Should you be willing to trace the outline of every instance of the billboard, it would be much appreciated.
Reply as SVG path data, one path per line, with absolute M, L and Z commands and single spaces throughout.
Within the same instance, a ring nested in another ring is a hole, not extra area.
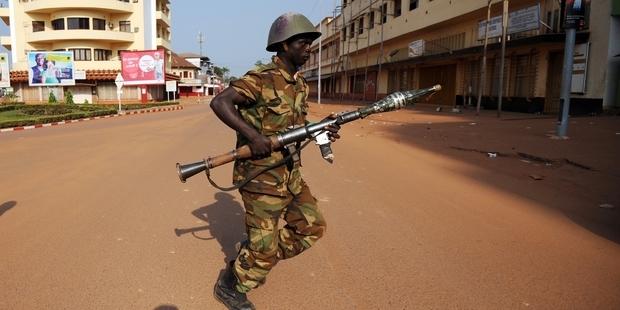
M 74 72 L 73 52 L 59 51 L 52 52 L 28 52 L 27 59 L 29 69 L 28 78 L 30 86 L 45 86 L 68 85 L 75 85 Z
M 164 56 L 165 54 L 163 50 L 149 50 L 145 51 L 121 51 L 122 74 L 124 81 L 124 85 L 137 85 L 160 84 L 165 84 L 165 67 Z
M 0 88 L 5 88 L 10 87 L 10 80 L 9 61 L 8 54 L 6 53 L 0 53 Z

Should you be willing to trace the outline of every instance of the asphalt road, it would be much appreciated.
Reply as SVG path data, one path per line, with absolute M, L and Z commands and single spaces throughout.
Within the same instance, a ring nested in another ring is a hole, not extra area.
M 469 177 L 481 167 L 381 135 L 369 135 L 363 128 L 372 124 L 368 120 L 342 128 L 343 139 L 333 146 L 337 158 L 333 165 L 326 164 L 312 145 L 303 155 L 303 172 L 328 221 L 327 235 L 312 249 L 293 260 L 280 262 L 270 275 L 266 284 L 248 296 L 261 309 L 620 309 L 620 244 L 594 232 L 536 201 L 493 183 L 506 183 L 510 175 L 486 174 L 484 180 Z M 187 163 L 231 150 L 235 134 L 220 123 L 206 105 L 194 105 L 178 111 L 93 121 L 0 135 L 0 309 L 224 309 L 212 296 L 212 287 L 227 257 L 233 257 L 235 243 L 243 238 L 243 210 L 238 193 L 222 193 L 210 187 L 204 176 L 195 176 L 184 185 L 177 180 L 175 162 Z M 231 184 L 231 165 L 214 169 L 213 177 L 225 186 Z M 313 111 L 319 115 L 327 114 L 329 106 Z M 564 195 L 579 195 L 568 191 Z

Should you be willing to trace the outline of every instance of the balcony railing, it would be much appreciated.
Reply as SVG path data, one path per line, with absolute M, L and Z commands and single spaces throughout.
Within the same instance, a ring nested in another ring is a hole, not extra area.
M 32 32 L 27 38 L 26 41 L 30 43 L 42 43 L 55 41 L 72 40 L 100 41 L 117 42 L 125 42 L 130 43 L 135 40 L 134 34 L 129 32 L 115 31 L 91 30 L 51 30 L 47 31 Z
M 61 10 L 74 9 L 90 9 L 98 11 L 105 11 L 115 13 L 130 13 L 134 11 L 134 6 L 128 2 L 116 0 L 91 0 L 87 1 L 65 0 L 31 0 L 24 4 L 24 11 L 27 13 L 50 13 Z

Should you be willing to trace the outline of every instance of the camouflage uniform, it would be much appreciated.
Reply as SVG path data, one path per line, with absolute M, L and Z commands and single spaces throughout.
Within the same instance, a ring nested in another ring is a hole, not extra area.
M 309 248 L 322 236 L 326 226 L 325 220 L 317 207 L 316 202 L 300 173 L 300 162 L 296 161 L 291 165 L 284 165 L 270 170 L 260 175 L 240 189 L 246 212 L 245 217 L 248 242 L 244 243 L 234 264 L 234 272 L 238 280 L 235 288 L 240 292 L 244 293 L 264 283 L 267 274 L 280 259 L 291 258 Z M 247 99 L 250 104 L 238 107 L 241 117 L 264 136 L 270 136 L 284 132 L 289 126 L 305 126 L 308 106 L 306 100 L 310 89 L 302 76 L 291 76 L 284 64 L 278 57 L 274 55 L 272 63 L 265 68 L 249 72 L 240 79 L 231 83 L 231 87 Z M 252 172 L 282 160 L 284 156 L 281 152 L 273 152 L 270 157 L 258 160 L 239 160 L 235 162 L 233 177 L 235 183 L 242 181 Z M 249 142 L 244 136 L 237 134 L 237 147 Z M 278 219 L 283 215 L 286 223 L 282 229 L 278 229 Z

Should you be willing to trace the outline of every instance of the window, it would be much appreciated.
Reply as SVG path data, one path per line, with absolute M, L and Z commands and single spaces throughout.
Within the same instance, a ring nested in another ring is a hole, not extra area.
M 70 18 L 72 17 L 68 18 L 67 19 L 67 29 L 90 29 L 90 23 L 89 18 L 84 18 L 80 17 Z
M 69 51 L 72 51 L 74 56 L 74 61 L 89 61 L 92 59 L 91 56 L 91 49 L 83 48 L 81 49 L 69 49 Z
M 418 4 L 419 0 L 410 0 L 409 3 L 409 11 L 414 10 L 418 8 Z
M 93 30 L 105 30 L 106 25 L 106 21 L 103 19 L 93 18 Z
M 401 15 L 402 11 L 402 0 L 395 0 L 394 3 L 394 14 L 393 12 L 394 17 L 399 17 Z
M 359 20 L 358 30 L 358 34 L 363 34 L 364 30 L 364 19 L 362 16 Z
M 369 14 L 369 27 L 367 28 L 372 29 L 374 28 L 375 12 L 373 11 L 372 10 Z
M 183 78 L 188 78 L 189 77 L 188 72 L 189 71 L 183 71 Z
M 94 49 L 94 60 L 97 61 L 106 61 L 110 60 L 111 54 L 111 50 L 101 49 Z
M 346 36 L 347 34 L 346 27 L 342 29 L 342 33 L 341 38 L 342 41 L 346 41 Z
M 43 21 L 32 21 L 33 32 L 37 32 L 44 31 L 45 29 L 45 25 Z
M 124 32 L 131 32 L 131 22 L 129 21 L 119 21 L 119 31 Z
M 52 23 L 52 28 L 55 30 L 64 30 L 65 28 L 65 23 L 64 18 L 60 18 L 62 19 L 58 19 L 52 20 L 51 25 Z
M 385 24 L 387 20 L 387 3 L 385 3 L 381 8 L 381 24 Z
M 355 34 L 355 24 L 353 21 L 350 25 L 349 38 L 354 38 Z

